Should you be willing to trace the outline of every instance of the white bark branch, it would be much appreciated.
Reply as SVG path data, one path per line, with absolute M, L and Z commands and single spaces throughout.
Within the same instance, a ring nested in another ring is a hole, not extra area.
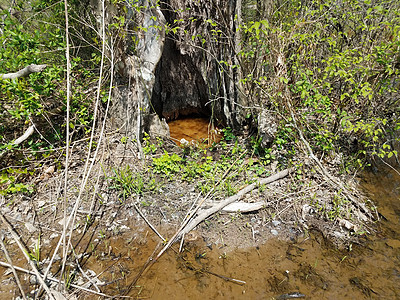
M 20 77 L 24 77 L 29 75 L 32 73 L 41 72 L 48 66 L 46 65 L 40 65 L 32 64 L 14 73 L 0 74 L 0 78 L 7 79 L 15 79 Z
M 293 167 L 282 171 L 266 178 L 260 180 L 251 184 L 238 192 L 237 194 L 230 197 L 220 202 L 214 206 L 208 209 L 202 211 L 195 217 L 197 218 L 192 219 L 178 235 L 178 237 L 189 232 L 194 228 L 201 222 L 208 217 L 224 208 L 226 206 L 236 201 L 240 200 L 243 196 L 259 186 L 263 184 L 268 184 L 275 181 L 285 177 L 291 172 L 293 171 Z
M 32 135 L 34 131 L 34 127 L 36 126 L 32 125 L 25 131 L 25 133 L 23 135 L 16 139 L 13 143 L 14 145 L 18 145 L 22 143 L 24 141 L 30 136 Z
M 229 204 L 222 209 L 222 212 L 227 213 L 236 213 L 234 212 L 246 213 L 256 211 L 261 209 L 267 204 L 263 201 L 252 203 L 250 203 L 239 201 Z

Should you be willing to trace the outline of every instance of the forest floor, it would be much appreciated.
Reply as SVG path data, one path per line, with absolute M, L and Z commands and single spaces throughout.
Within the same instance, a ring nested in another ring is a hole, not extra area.
M 346 187 L 346 192 L 336 189 L 328 182 L 326 177 L 308 157 L 293 157 L 290 163 L 279 156 L 278 150 L 273 150 L 270 162 L 262 161 L 254 155 L 241 138 L 231 141 L 223 141 L 211 148 L 203 149 L 195 146 L 179 147 L 170 141 L 146 138 L 142 150 L 145 154 L 143 158 L 139 158 L 140 152 L 135 143 L 117 134 L 107 136 L 98 154 L 87 159 L 88 141 L 77 143 L 72 148 L 68 170 L 66 203 L 64 197 L 64 162 L 42 164 L 39 176 L 32 180 L 35 187 L 35 194 L 0 198 L 2 215 L 6 218 L 27 247 L 31 258 L 42 271 L 49 267 L 51 276 L 59 276 L 61 265 L 61 251 L 54 255 L 57 244 L 62 244 L 63 223 L 67 222 L 70 227 L 66 236 L 71 238 L 71 245 L 75 252 L 69 252 L 67 267 L 73 275 L 64 279 L 72 284 L 81 284 L 86 281 L 85 276 L 75 272 L 77 267 L 85 269 L 84 261 L 90 257 L 100 260 L 107 256 L 118 260 L 118 252 L 111 242 L 114 237 L 130 235 L 130 241 L 137 242 L 135 249 L 140 252 L 140 245 L 146 243 L 151 225 L 164 240 L 157 236 L 152 237 L 155 247 L 151 258 L 157 254 L 161 246 L 165 245 L 177 231 L 187 216 L 201 202 L 197 215 L 230 197 L 234 197 L 248 186 L 255 182 L 255 187 L 240 199 L 241 204 L 259 204 L 253 211 L 244 213 L 239 210 L 232 212 L 219 211 L 202 221 L 196 228 L 185 235 L 183 247 L 189 247 L 194 243 L 202 243 L 211 249 L 215 247 L 226 253 L 238 248 L 256 247 L 273 238 L 293 242 L 307 238 L 310 230 L 318 230 L 322 236 L 338 248 L 345 248 L 373 230 L 371 215 L 362 210 L 367 199 L 359 192 L 357 178 L 339 172 L 341 163 L 340 158 L 331 159 L 329 164 L 323 163 L 326 170 Z M 4 230 L 14 263 L 22 266 L 26 261 L 8 231 Z M 289 166 L 293 167 L 287 175 L 268 184 L 257 184 L 259 180 L 275 174 Z M 28 275 L 24 284 L 36 284 Z M 151 257 L 144 257 L 143 263 Z M 86 170 L 92 170 L 88 176 Z M 354 203 L 355 198 L 360 204 Z

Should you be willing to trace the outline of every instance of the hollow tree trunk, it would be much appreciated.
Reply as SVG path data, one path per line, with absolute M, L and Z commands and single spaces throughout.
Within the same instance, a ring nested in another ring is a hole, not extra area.
M 176 32 L 166 37 L 166 45 L 160 62 L 157 67 L 156 86 L 153 94 L 152 101 L 159 109 L 158 114 L 167 118 L 171 118 L 195 112 L 210 115 L 215 119 L 227 125 L 237 128 L 242 122 L 242 111 L 237 104 L 242 104 L 238 85 L 239 79 L 238 68 L 232 67 L 239 64 L 236 53 L 240 50 L 240 38 L 236 30 L 240 21 L 241 5 L 241 0 L 224 0 L 204 1 L 182 0 L 170 0 L 161 7 L 168 23 L 180 27 Z M 173 70 L 183 75 L 178 82 L 172 74 L 170 65 L 177 63 L 178 67 Z M 179 100 L 186 97 L 186 101 Z M 179 93 L 184 95 L 175 95 Z
M 115 90 L 112 118 L 116 127 L 124 126 L 129 135 L 140 133 L 144 130 L 152 131 L 150 127 L 156 124 L 157 132 L 167 132 L 166 124 L 157 118 L 171 120 L 188 114 L 198 114 L 210 116 L 214 120 L 237 129 L 242 125 L 244 112 L 242 108 L 245 104 L 241 96 L 239 84 L 240 74 L 235 66 L 240 64 L 237 54 L 240 49 L 240 36 L 237 30 L 241 17 L 241 0 L 212 0 L 206 1 L 184 0 L 165 0 L 159 7 L 150 0 L 143 0 L 138 2 L 140 10 L 126 4 L 124 9 L 108 6 L 109 14 L 125 14 L 127 34 L 116 43 L 118 63 L 118 86 Z M 132 40 L 137 41 L 136 45 Z M 100 0 L 90 0 L 95 2 Z

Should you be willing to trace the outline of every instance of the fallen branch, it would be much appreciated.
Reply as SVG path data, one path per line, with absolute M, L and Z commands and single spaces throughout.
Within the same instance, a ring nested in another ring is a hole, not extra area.
M 25 77 L 31 74 L 32 73 L 42 72 L 47 66 L 48 65 L 40 65 L 32 64 L 14 73 L 0 74 L 0 78 L 5 79 L 15 79 L 21 77 Z
M 13 274 L 18 287 L 24 300 L 26 300 L 27 299 L 23 289 L 17 273 L 8 252 L 3 241 L 4 237 L 3 233 L 1 233 L 0 236 L 0 241 L 1 247 L 3 251 L 8 262 L 9 262 L 10 268 Z
M 77 289 L 87 292 L 104 297 L 111 298 L 113 298 L 112 297 L 103 293 L 99 292 L 74 284 L 71 283 L 70 286 Z M 36 275 L 35 272 L 30 271 L 26 269 L 16 266 L 14 266 L 15 270 L 26 273 L 26 274 L 35 275 Z M 59 283 L 60 282 L 58 279 L 49 276 L 45 279 L 52 281 L 53 282 Z M 11 266 L 10 264 L 0 261 L 0 266 L 6 267 L 10 268 Z M 61 284 L 65 284 L 65 282 L 61 280 Z
M 13 238 L 21 250 L 21 251 L 27 260 L 38 280 L 41 285 L 47 293 L 50 299 L 55 299 L 55 298 L 51 291 L 43 279 L 36 266 L 30 258 L 28 254 L 30 250 L 26 248 L 21 242 L 21 238 L 4 216 L 4 215 L 0 213 L 0 218 L 4 224 L 8 227 L 11 234 Z
M 268 184 L 285 177 L 291 172 L 293 171 L 293 167 L 282 171 L 273 175 L 255 182 L 241 190 L 237 194 L 230 197 L 220 202 L 216 205 L 206 210 L 202 211 L 183 228 L 178 235 L 178 238 L 184 234 L 188 233 L 197 226 L 197 225 L 208 217 L 224 208 L 226 206 L 236 201 L 240 200 L 243 196 L 251 191 L 257 187 L 264 184 Z
M 13 144 L 15 145 L 19 145 L 20 144 L 24 141 L 30 136 L 33 134 L 35 126 L 33 125 L 31 125 L 25 132 L 24 134 L 15 140 L 14 140 Z
M 265 202 L 261 201 L 259 202 L 251 203 L 239 201 L 227 205 L 227 206 L 222 209 L 222 212 L 227 213 L 233 213 L 237 212 L 246 213 L 255 211 L 259 210 L 265 206 Z
M 33 125 L 31 125 L 25 132 L 24 134 L 12 142 L 13 143 L 11 144 L 16 146 L 20 144 L 24 141 L 30 136 L 33 134 L 35 126 Z M 4 151 L 0 153 L 0 159 L 7 151 L 8 150 L 4 150 Z

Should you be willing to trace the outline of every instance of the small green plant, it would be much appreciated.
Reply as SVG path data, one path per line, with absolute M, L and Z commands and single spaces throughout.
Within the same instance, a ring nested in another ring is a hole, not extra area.
M 236 192 L 236 190 L 232 184 L 230 178 L 228 178 L 224 183 L 225 196 L 228 197 L 234 195 Z
M 317 201 L 315 199 L 315 194 L 311 201 L 311 205 L 314 207 L 323 215 L 329 220 L 331 221 L 335 221 L 338 219 L 336 218 L 341 218 L 345 217 L 347 218 L 351 218 L 351 210 L 350 212 L 348 206 L 349 202 L 350 201 L 339 192 L 334 195 L 334 196 L 331 203 L 325 203 L 321 204 Z
M 154 154 L 157 150 L 157 146 L 150 142 L 150 136 L 146 133 L 144 133 L 143 142 L 143 150 L 144 154 Z
M 157 186 L 154 178 L 145 178 L 145 175 L 139 172 L 133 172 L 128 165 L 124 169 L 113 169 L 114 176 L 109 177 L 111 184 L 110 189 L 116 190 L 120 192 L 120 196 L 124 200 L 128 197 L 134 194 L 139 195 L 143 195 L 146 191 L 150 191 L 155 190 Z
M 123 136 L 123 138 L 122 136 L 120 140 L 122 144 L 126 144 L 128 142 L 129 138 L 125 136 Z
M 236 140 L 237 138 L 232 131 L 232 128 L 228 127 L 224 128 L 222 130 L 223 135 L 223 139 L 228 142 L 232 142 Z
M 178 155 L 174 153 L 171 155 L 167 152 L 165 151 L 163 155 L 160 157 L 156 158 L 152 158 L 153 163 L 152 164 L 153 172 L 163 175 L 167 177 L 171 177 L 175 174 L 180 172 L 181 168 L 180 163 L 181 163 L 183 159 Z
M 33 186 L 28 184 L 18 182 L 18 177 L 22 175 L 27 175 L 29 172 L 25 169 L 11 169 L 11 168 L 1 173 L 0 180 L 0 195 L 3 195 L 19 193 L 26 193 L 31 194 L 33 191 Z
M 99 239 L 105 239 L 106 236 L 104 230 L 99 230 L 98 235 Z
M 265 148 L 261 147 L 261 145 L 262 137 L 259 137 L 258 135 L 256 136 L 251 136 L 250 143 L 252 149 L 252 153 L 253 153 L 258 156 L 262 156 L 264 154 Z
M 39 236 L 34 247 L 32 251 L 28 253 L 29 258 L 37 264 L 35 265 L 38 265 L 40 261 L 40 233 Z
M 74 270 L 71 271 L 71 268 L 68 266 L 67 266 L 64 272 L 63 277 L 65 284 L 65 288 L 68 289 L 70 288 L 74 280 L 76 275 L 76 271 Z

